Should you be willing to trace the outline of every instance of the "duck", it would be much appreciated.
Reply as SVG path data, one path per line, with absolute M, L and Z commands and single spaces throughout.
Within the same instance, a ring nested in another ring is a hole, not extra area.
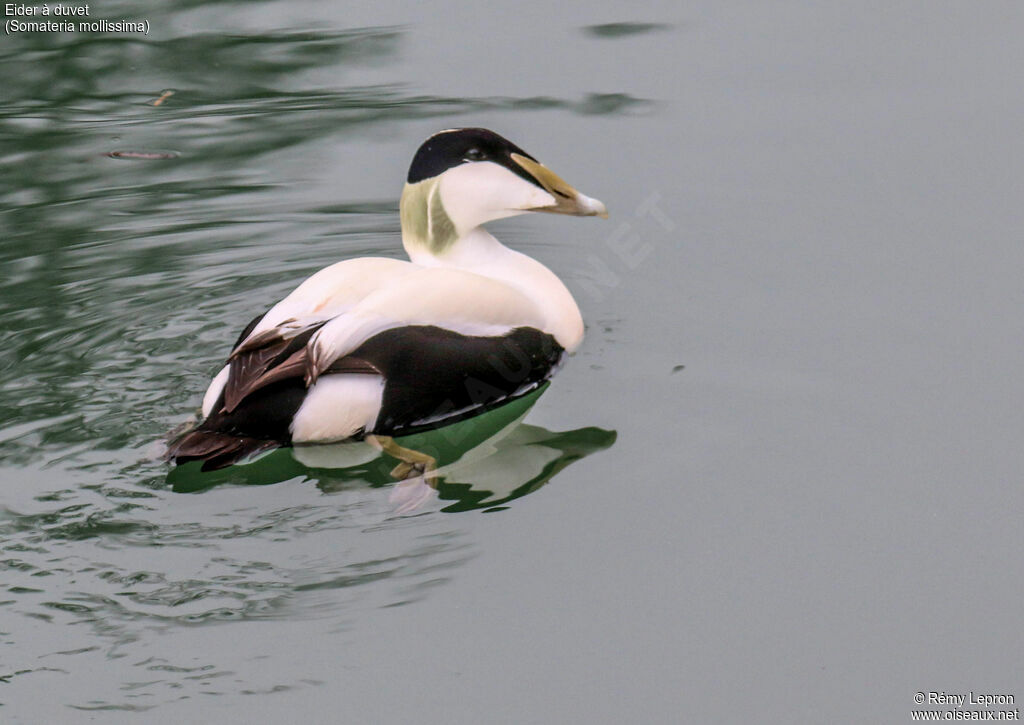
M 545 264 L 506 246 L 483 227 L 489 222 L 531 212 L 608 218 L 605 204 L 581 193 L 523 149 L 493 131 L 479 127 L 442 130 L 426 139 L 414 154 L 400 199 L 401 240 L 409 260 L 367 256 L 339 261 L 315 273 L 244 328 L 204 394 L 199 422 L 168 444 L 165 458 L 177 465 L 200 460 L 204 471 L 224 468 L 276 448 L 365 440 L 381 447 L 397 438 L 448 426 L 520 399 L 544 386 L 583 341 L 584 325 L 580 309 L 566 285 Z

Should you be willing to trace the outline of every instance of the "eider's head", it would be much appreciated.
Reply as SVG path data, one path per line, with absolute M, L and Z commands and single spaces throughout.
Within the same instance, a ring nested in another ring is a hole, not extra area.
M 400 204 L 403 239 L 407 247 L 425 248 L 434 254 L 441 254 L 469 231 L 487 222 L 531 211 L 539 211 L 580 216 L 608 216 L 604 204 L 579 192 L 525 151 L 494 132 L 480 127 L 445 130 L 432 136 L 421 145 L 412 162 Z

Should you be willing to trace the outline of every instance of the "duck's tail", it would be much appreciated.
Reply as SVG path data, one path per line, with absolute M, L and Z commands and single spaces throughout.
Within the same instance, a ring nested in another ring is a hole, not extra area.
M 205 430 L 202 426 L 186 433 L 170 443 L 164 458 L 178 465 L 197 460 L 203 460 L 202 471 L 210 471 L 224 468 L 252 456 L 281 446 L 282 442 L 235 435 L 212 430 Z

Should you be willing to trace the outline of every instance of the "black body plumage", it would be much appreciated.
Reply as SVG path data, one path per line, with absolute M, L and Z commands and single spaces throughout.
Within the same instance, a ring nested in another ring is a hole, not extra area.
M 361 432 L 393 436 L 408 435 L 464 420 L 533 392 L 556 372 L 565 352 L 552 336 L 533 328 L 521 327 L 499 336 L 470 336 L 433 326 L 408 326 L 377 333 L 349 355 L 335 362 L 326 373 L 379 374 L 385 381 L 381 408 L 372 430 Z M 299 365 L 289 364 L 291 374 L 247 393 L 231 407 L 225 403 L 227 386 L 204 422 L 172 443 L 166 456 L 177 463 L 203 459 L 203 471 L 221 468 L 268 449 L 292 444 L 290 426 L 308 391 Z M 285 364 L 291 355 L 286 351 L 305 349 L 294 339 L 280 343 L 281 352 L 271 354 L 278 364 Z M 231 364 L 246 367 L 244 355 Z M 260 356 L 266 347 L 246 354 Z M 302 343 L 316 330 L 304 332 Z

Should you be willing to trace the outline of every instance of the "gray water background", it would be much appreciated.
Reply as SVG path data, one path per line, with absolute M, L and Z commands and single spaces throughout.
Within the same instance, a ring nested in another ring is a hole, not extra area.
M 93 17 L 149 19 L 151 35 L 35 34 L 0 38 L 0 703 L 2 722 L 583 722 L 907 722 L 917 691 L 988 692 L 1022 696 L 1024 515 L 1024 216 L 1022 212 L 1024 8 L 1019 2 L 773 2 L 432 4 L 184 1 L 91 3 Z M 611 435 L 533 492 L 497 508 L 394 517 L 385 487 L 301 468 L 269 486 L 230 481 L 190 494 L 175 491 L 152 445 L 192 412 L 240 326 L 316 269 L 349 255 L 400 255 L 396 200 L 411 153 L 430 132 L 464 124 L 499 130 L 611 209 L 610 221 L 525 217 L 494 225 L 499 238 L 547 263 L 574 289 L 588 325 L 586 341 L 527 419 L 546 431 L 603 430 Z M 113 150 L 173 151 L 177 158 L 157 162 L 108 158 Z

